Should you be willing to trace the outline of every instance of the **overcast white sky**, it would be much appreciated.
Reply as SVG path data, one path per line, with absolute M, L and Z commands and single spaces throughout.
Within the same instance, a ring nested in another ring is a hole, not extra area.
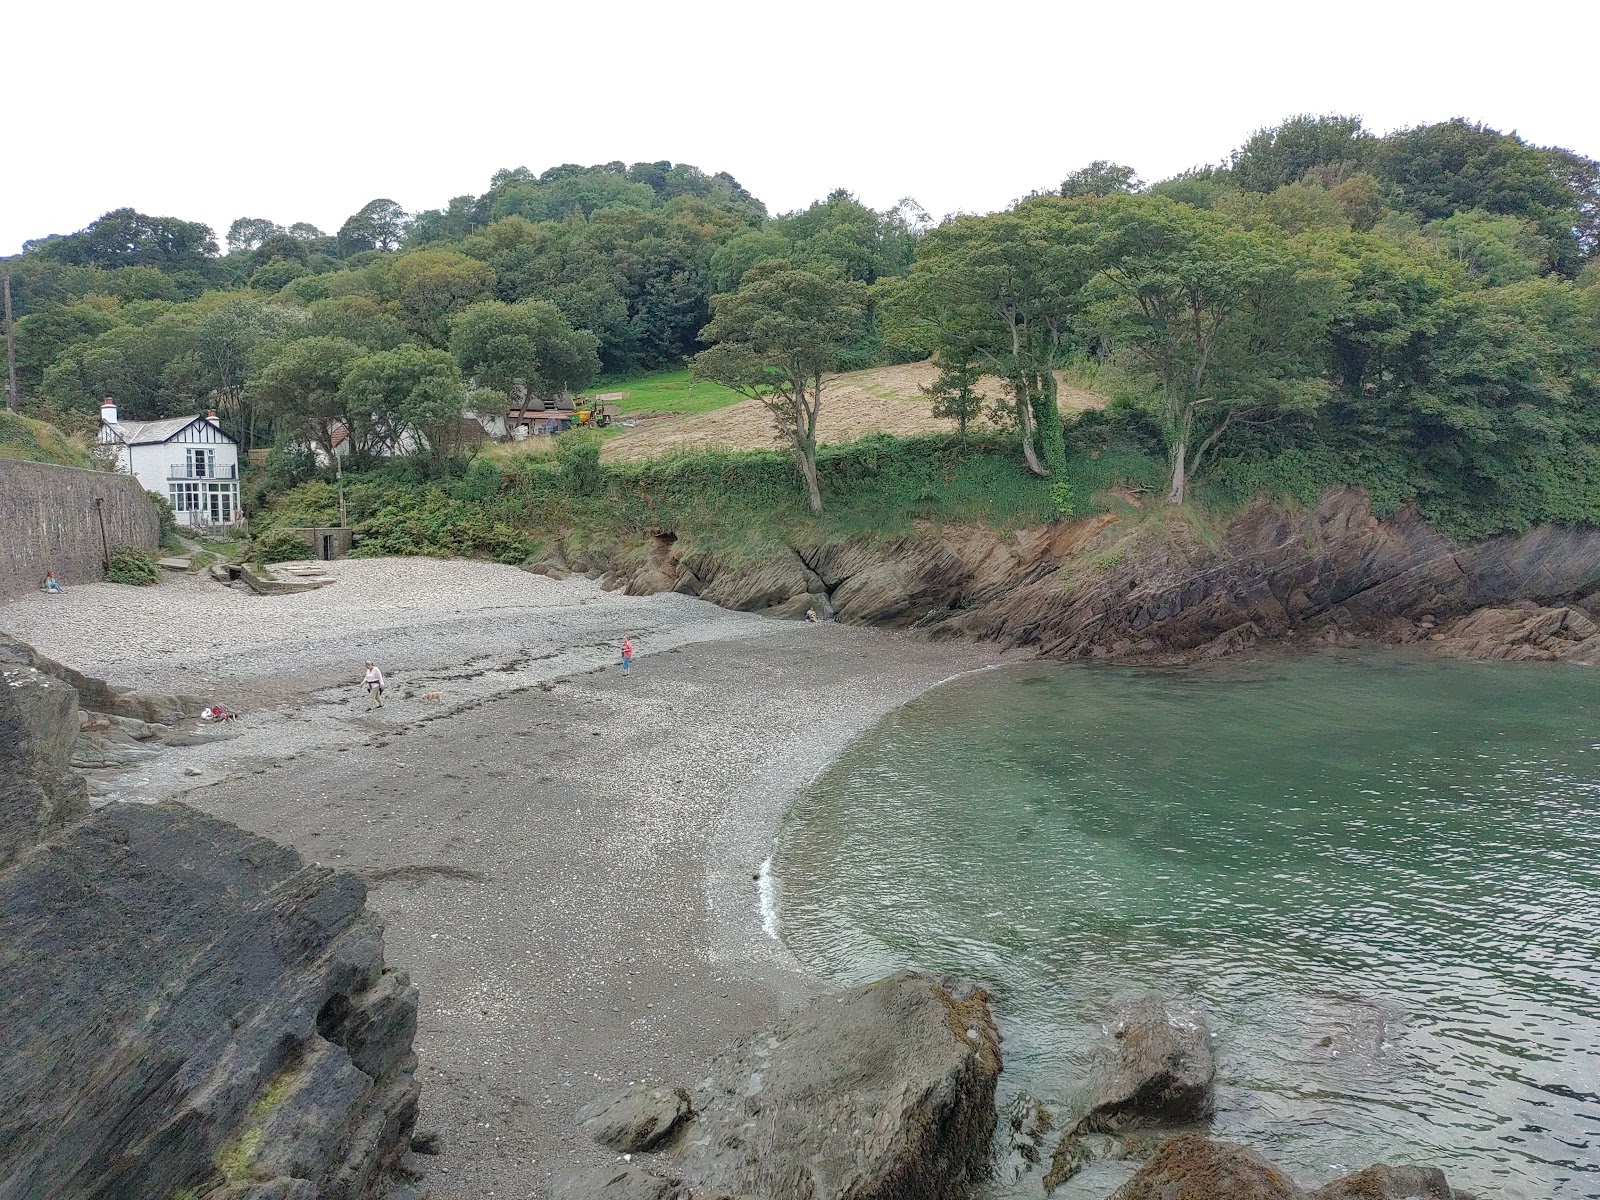
M 1 21 L 10 109 L 0 187 L 0 254 L 17 252 L 23 239 L 76 230 L 115 206 L 208 222 L 221 237 L 235 216 L 311 222 L 330 232 L 367 200 L 386 195 L 412 211 L 483 190 L 498 167 L 668 159 L 732 173 L 775 212 L 790 210 L 843 185 L 877 208 L 912 195 L 934 215 L 995 209 L 1097 157 L 1131 164 L 1150 180 L 1223 156 L 1256 128 L 1297 112 L 1357 112 L 1377 131 L 1461 115 L 1600 157 L 1600 113 L 1591 54 L 1600 26 L 1596 0 L 1510 3 L 1343 0 L 1337 4 L 983 0 L 919 5 L 827 0 L 650 3 L 304 0 L 245 5 L 156 0 L 13 0 Z

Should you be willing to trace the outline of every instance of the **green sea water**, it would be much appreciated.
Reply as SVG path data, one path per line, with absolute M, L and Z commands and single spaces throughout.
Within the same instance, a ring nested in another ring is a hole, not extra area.
M 1036 665 L 967 676 L 909 705 L 852 745 L 789 814 L 774 855 L 780 935 L 806 967 L 839 984 L 863 982 L 908 965 L 985 980 L 998 998 L 1006 1060 L 1001 1102 L 1026 1091 L 1070 1114 L 1093 1045 L 1118 998 L 1151 990 L 1205 1013 L 1216 1038 L 1220 1096 L 1213 1134 L 1253 1145 L 1309 1185 L 1378 1160 L 1442 1166 L 1454 1186 L 1504 1200 L 1600 1198 L 1600 672 L 1554 664 L 1476 664 L 1367 653 L 1326 654 L 1179 671 Z M 1055 1194 L 1104 1197 L 1134 1166 L 1103 1161 Z M 1040 1196 L 1040 1177 L 1000 1170 L 991 1196 Z

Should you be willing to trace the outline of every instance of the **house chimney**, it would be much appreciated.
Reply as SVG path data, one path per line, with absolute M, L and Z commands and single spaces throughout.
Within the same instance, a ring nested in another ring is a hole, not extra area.
M 111 396 L 107 396 L 102 403 L 101 408 L 102 421 L 115 426 L 118 422 L 118 412 L 116 403 Z
M 220 428 L 220 421 L 214 408 L 207 412 L 206 420 L 214 426 Z

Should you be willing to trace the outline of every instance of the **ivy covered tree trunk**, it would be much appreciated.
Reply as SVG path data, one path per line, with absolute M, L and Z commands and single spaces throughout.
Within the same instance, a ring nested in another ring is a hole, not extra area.
M 1053 369 L 1040 373 L 1033 391 L 1032 404 L 1038 454 L 1048 472 L 1054 474 L 1064 471 L 1066 460 L 1063 427 L 1059 412 L 1057 383 Z

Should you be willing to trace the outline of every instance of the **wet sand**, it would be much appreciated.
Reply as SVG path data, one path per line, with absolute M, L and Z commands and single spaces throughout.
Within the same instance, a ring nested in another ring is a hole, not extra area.
M 386 918 L 388 961 L 409 971 L 420 992 L 417 1049 L 424 1101 L 419 1126 L 443 1133 L 446 1154 L 422 1161 L 439 1200 L 540 1196 L 549 1173 L 572 1162 L 609 1160 L 576 1130 L 573 1112 L 599 1092 L 640 1079 L 690 1083 L 721 1043 L 774 1017 L 811 987 L 762 925 L 757 874 L 786 805 L 859 731 L 943 679 L 999 662 L 999 651 L 847 627 L 764 621 L 679 596 L 619 597 L 580 579 L 558 583 L 492 564 L 378 560 L 333 564 L 340 583 L 319 592 L 264 599 L 186 578 L 143 590 L 93 584 L 61 600 L 38 596 L 0 607 L 0 626 L 52 656 L 115 682 L 203 693 L 246 712 L 233 740 L 174 751 L 99 788 L 107 797 L 150 800 L 175 796 L 368 880 L 370 904 Z M 356 683 L 365 657 L 377 659 L 391 682 L 386 707 L 370 712 Z M 616 668 L 615 645 L 631 632 L 640 654 L 628 676 Z

